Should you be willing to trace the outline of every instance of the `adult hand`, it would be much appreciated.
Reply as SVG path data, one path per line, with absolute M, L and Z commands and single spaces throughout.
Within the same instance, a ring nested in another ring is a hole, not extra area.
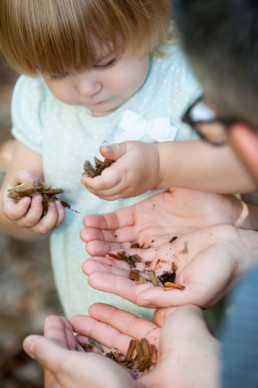
M 137 269 L 141 271 L 142 276 L 146 278 L 146 266 L 144 262 L 148 261 L 148 269 L 155 271 L 155 276 L 161 276 L 165 271 L 171 272 L 173 261 L 176 267 L 176 283 L 186 286 L 184 290 L 174 289 L 167 291 L 162 287 L 157 287 L 148 281 L 142 284 L 136 284 L 134 280 L 129 280 L 129 275 L 132 268 L 127 262 L 108 257 L 91 257 L 83 264 L 83 270 L 88 276 L 88 281 L 91 286 L 99 290 L 116 294 L 140 306 L 149 307 L 166 307 L 193 304 L 205 308 L 213 306 L 224 296 L 240 276 L 255 263 L 258 257 L 257 253 L 258 239 L 257 232 L 234 228 L 229 225 L 217 225 L 210 227 L 199 229 L 184 234 L 170 243 L 163 243 L 158 247 L 146 249 L 125 249 L 126 254 L 137 254 L 141 257 L 143 262 L 135 264 Z
M 78 349 L 76 338 L 74 335 L 74 330 L 69 321 L 65 317 L 50 316 L 45 320 L 44 329 L 44 336 L 33 335 L 26 338 L 23 345 L 25 350 L 30 356 L 38 361 L 44 368 L 45 388 L 82 388 L 86 387 L 97 388 L 111 388 L 132 387 L 133 378 L 121 367 L 107 358 L 95 353 L 86 353 Z
M 180 189 L 170 189 L 169 191 L 163 192 L 155 195 L 133 206 L 118 210 L 116 212 L 103 215 L 89 215 L 84 218 L 84 223 L 85 227 L 81 232 L 81 239 L 87 243 L 87 250 L 90 255 L 95 256 L 103 256 L 111 250 L 131 247 L 131 243 L 136 241 L 141 245 L 157 247 L 162 243 L 171 239 L 175 234 L 180 235 L 194 229 L 217 224 L 234 224 L 241 212 L 241 203 L 238 199 L 231 195 L 224 195 Z
M 218 352 L 218 343 L 210 333 L 202 311 L 197 306 L 186 306 L 157 313 L 157 319 L 161 321 L 166 320 L 161 330 L 157 325 L 111 306 L 100 304 L 96 304 L 90 307 L 90 317 L 82 316 L 76 316 L 71 319 L 73 330 L 80 334 L 81 338 L 92 337 L 103 345 L 110 348 L 115 347 L 125 355 L 127 349 L 131 339 L 139 340 L 145 337 L 150 343 L 158 345 L 158 353 L 157 364 L 146 374 L 135 380 L 120 366 L 108 359 L 96 354 L 77 352 L 69 339 L 72 332 L 59 326 L 57 317 L 51 317 L 48 321 L 48 332 L 50 339 L 38 336 L 30 336 L 24 340 L 24 349 L 50 371 L 55 380 L 48 380 L 47 388 L 94 387 L 102 388 L 117 387 L 129 387 L 133 388 L 148 387 L 152 388 L 160 386 L 165 387 L 178 386 L 179 381 L 182 388 L 198 388 L 202 386 L 208 386 L 212 388 L 216 388 L 219 371 Z M 71 349 L 67 350 L 69 342 Z

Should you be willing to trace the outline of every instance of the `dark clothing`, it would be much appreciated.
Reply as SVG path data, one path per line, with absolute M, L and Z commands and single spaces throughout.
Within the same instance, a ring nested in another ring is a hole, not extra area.
M 232 309 L 228 320 L 223 324 L 222 347 L 222 388 L 258 388 L 258 267 L 256 267 L 246 275 L 241 283 L 237 286 L 232 295 Z

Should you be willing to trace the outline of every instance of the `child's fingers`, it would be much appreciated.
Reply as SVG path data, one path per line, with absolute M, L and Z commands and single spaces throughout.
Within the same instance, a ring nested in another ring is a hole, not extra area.
M 116 160 L 128 151 L 128 148 L 127 150 L 129 143 L 127 142 L 124 142 L 120 143 L 115 143 L 111 145 L 105 146 L 101 146 L 100 149 L 101 154 L 107 159 Z
M 36 180 L 40 179 L 34 174 L 27 170 L 17 170 L 10 176 L 8 188 L 10 188 L 19 184 L 21 184 L 30 181 Z
M 84 173 L 82 174 L 81 183 L 85 185 L 89 190 L 93 190 L 97 191 L 101 190 L 110 189 L 116 187 L 122 180 L 122 173 L 118 172 L 116 168 L 113 170 L 113 164 L 106 170 L 103 171 L 101 175 L 93 178 L 89 177 Z M 107 170 L 109 169 L 112 169 L 111 171 Z
M 8 218 L 12 221 L 17 221 L 23 217 L 27 212 L 30 206 L 31 202 L 31 198 L 27 197 L 23 197 L 18 203 L 15 199 L 5 198 L 3 202 L 3 212 L 7 218 Z
M 48 211 L 46 215 L 33 227 L 30 229 L 32 230 L 36 233 L 42 234 L 46 234 L 53 230 L 56 227 L 58 219 L 58 214 L 56 208 L 56 206 L 54 202 L 49 202 L 48 205 Z
M 109 201 L 113 201 L 121 198 L 125 198 L 125 196 L 119 193 L 114 195 L 108 195 L 101 193 L 101 195 L 98 191 L 89 189 L 87 190 L 92 193 L 94 195 L 100 198 L 101 199 Z
M 63 222 L 65 218 L 66 214 L 65 210 L 61 202 L 62 201 L 57 201 L 55 202 L 57 213 L 57 218 L 58 216 L 55 228 L 58 228 Z
M 134 187 L 130 183 L 129 181 L 124 179 L 125 174 L 123 174 L 123 179 L 122 177 L 118 179 L 114 184 L 114 182 L 106 187 L 98 185 L 94 185 L 96 179 L 97 182 L 97 178 L 94 178 L 93 183 L 91 187 L 87 187 L 90 192 L 95 195 L 103 199 L 112 200 L 118 199 L 121 198 L 125 198 L 131 195 L 131 194 L 134 195 L 135 191 Z
M 17 221 L 17 224 L 22 227 L 29 228 L 33 227 L 34 226 L 38 223 L 41 218 L 43 209 L 42 204 L 42 199 L 41 195 L 37 195 L 33 197 L 32 196 L 30 207 L 25 215 L 21 219 Z

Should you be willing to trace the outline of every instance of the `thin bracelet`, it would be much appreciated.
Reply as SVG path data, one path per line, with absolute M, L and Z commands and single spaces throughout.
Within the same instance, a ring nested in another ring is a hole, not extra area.
M 241 227 L 244 222 L 248 216 L 249 214 L 249 210 L 248 205 L 244 202 L 240 200 L 242 208 L 241 212 L 239 217 L 234 224 L 235 227 Z

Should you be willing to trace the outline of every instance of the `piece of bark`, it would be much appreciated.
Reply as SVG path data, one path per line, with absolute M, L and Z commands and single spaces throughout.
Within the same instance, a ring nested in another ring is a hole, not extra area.
M 8 190 L 8 197 L 11 198 L 15 199 L 18 201 L 25 196 L 30 196 L 34 194 L 39 193 L 44 187 L 43 183 L 40 181 L 32 180 L 34 181 L 29 181 L 22 184 L 17 185 Z
M 167 282 L 174 283 L 176 277 L 176 273 L 174 272 L 165 272 L 160 276 L 158 276 L 158 278 L 163 285 Z
M 185 286 L 175 283 L 170 282 L 166 282 L 164 285 L 164 288 L 165 290 L 176 289 L 184 290 L 185 288 Z
M 32 197 L 36 195 L 42 195 L 43 217 L 48 213 L 48 203 L 56 201 L 60 199 L 56 195 L 63 193 L 63 190 L 59 188 L 53 188 L 49 186 L 45 187 L 43 183 L 39 180 L 32 180 L 34 181 L 29 181 L 19 185 L 15 186 L 8 190 L 8 197 L 16 200 L 17 201 L 26 196 Z M 65 201 L 61 201 L 62 205 L 67 208 L 71 209 L 71 210 L 77 212 L 77 211 L 72 209 L 69 204 Z
M 105 158 L 103 162 L 98 159 L 99 158 L 94 157 L 95 167 L 96 168 L 94 168 L 89 160 L 86 160 L 84 164 L 84 171 L 89 177 L 93 178 L 97 176 L 101 175 L 102 171 L 110 166 L 114 161 L 115 160 L 112 160 Z
M 154 271 L 148 271 L 148 274 L 152 284 L 156 287 L 160 286 L 159 285 L 155 274 Z
M 112 348 L 104 352 L 101 344 L 91 338 L 89 338 L 90 345 L 86 345 L 79 343 L 85 350 L 86 352 L 90 352 L 94 351 L 92 346 L 96 346 L 102 351 L 102 355 L 108 358 L 117 363 L 121 366 L 127 369 L 134 378 L 138 378 L 142 375 L 141 373 L 148 370 L 150 366 L 156 364 L 157 360 L 157 350 L 155 345 L 150 345 L 146 338 L 143 338 L 139 341 L 132 339 L 129 345 L 125 356 L 116 348 Z

